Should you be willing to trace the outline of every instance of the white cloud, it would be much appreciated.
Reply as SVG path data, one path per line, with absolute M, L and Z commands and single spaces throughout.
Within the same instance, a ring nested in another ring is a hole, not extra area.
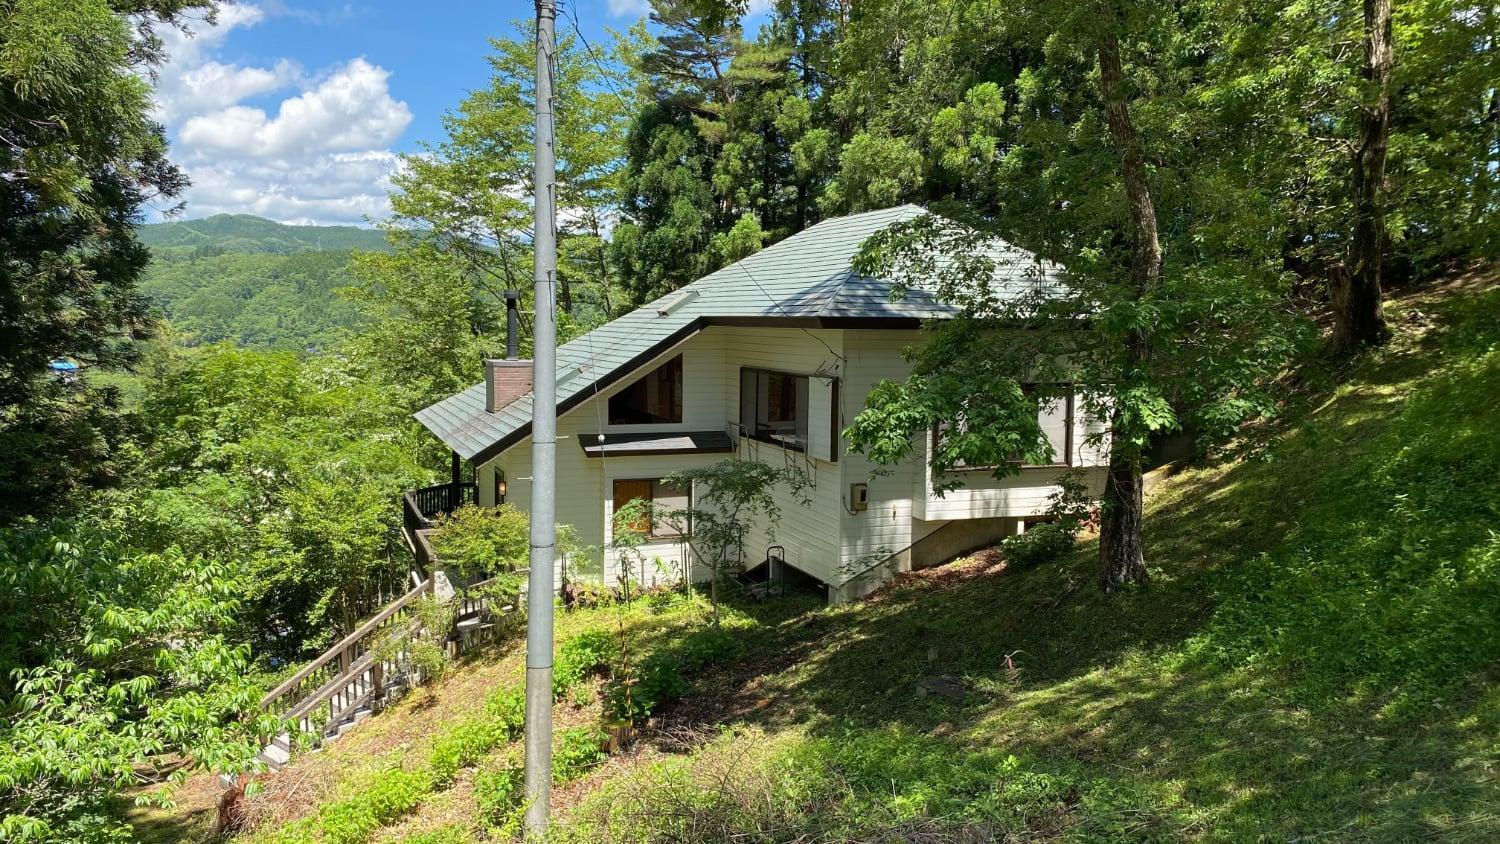
M 276 117 L 270 118 L 263 109 L 235 106 L 188 119 L 179 134 L 182 143 L 197 150 L 252 157 L 282 156 L 299 151 L 327 152 L 357 150 L 388 145 L 399 137 L 413 118 L 407 105 L 390 97 L 387 85 L 388 71 L 357 58 L 305 93 L 282 102 Z
M 650 10 L 649 0 L 608 0 L 608 9 L 611 16 L 618 17 L 638 17 L 647 14 Z
M 377 220 L 389 214 L 390 177 L 399 168 L 399 156 L 386 150 L 325 154 L 306 159 L 222 160 L 216 166 L 192 169 L 194 184 L 187 194 L 191 216 L 205 216 L 218 213 L 248 213 L 291 223 L 358 223 L 368 218 Z
M 171 60 L 161 71 L 157 89 L 157 112 L 173 139 L 173 156 L 194 183 L 184 194 L 190 218 L 220 213 L 250 213 L 288 222 L 356 223 L 389 215 L 390 178 L 400 159 L 390 148 L 413 120 L 409 107 L 389 94 L 389 72 L 360 57 L 315 77 L 309 77 L 296 62 L 284 58 L 261 67 L 225 63 L 216 54 L 233 31 L 260 23 L 270 16 L 287 16 L 305 25 L 318 24 L 293 14 L 275 0 L 265 6 L 239 4 L 222 6 L 215 27 L 196 21 L 188 33 L 162 32 Z M 247 100 L 283 91 L 289 94 L 270 110 L 245 104 Z
M 648 14 L 651 10 L 650 0 L 608 0 L 608 11 L 612 17 L 640 17 Z M 772 5 L 772 0 L 748 0 L 746 13 L 741 20 L 747 21 L 768 11 Z

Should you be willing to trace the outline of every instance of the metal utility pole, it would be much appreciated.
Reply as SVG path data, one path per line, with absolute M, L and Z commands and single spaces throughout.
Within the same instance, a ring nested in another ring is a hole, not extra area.
M 555 0 L 536 0 L 536 71 L 535 94 L 536 138 L 534 186 L 534 296 L 535 306 L 533 372 L 532 485 L 530 521 L 524 780 L 526 800 L 525 825 L 528 838 L 538 840 L 547 832 L 550 810 L 552 753 L 553 595 L 556 532 L 555 524 L 556 373 L 555 300 L 556 258 L 555 225 L 555 164 L 553 101 L 553 58 L 555 50 Z

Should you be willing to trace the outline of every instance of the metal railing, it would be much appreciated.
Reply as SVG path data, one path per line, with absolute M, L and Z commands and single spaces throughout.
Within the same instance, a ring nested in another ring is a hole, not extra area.
M 404 523 L 408 531 L 413 533 L 420 529 L 430 529 L 441 515 L 452 513 L 464 505 L 477 503 L 477 485 L 471 482 L 466 483 L 436 485 L 408 491 L 403 494 L 403 511 Z

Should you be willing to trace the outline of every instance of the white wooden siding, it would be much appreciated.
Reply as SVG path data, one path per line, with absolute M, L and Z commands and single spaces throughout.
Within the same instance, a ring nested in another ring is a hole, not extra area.
M 762 519 L 753 524 L 745 551 L 747 564 L 759 563 L 770 544 L 784 545 L 789 563 L 826 583 L 839 584 L 876 557 L 900 551 L 951 520 L 1027 516 L 1043 513 L 1062 468 L 1028 469 L 998 482 L 983 472 L 969 473 L 966 486 L 939 498 L 932 489 L 925 436 L 917 444 L 911 459 L 898 466 L 877 468 L 860 455 L 840 454 L 834 462 L 832 431 L 844 429 L 863 408 L 867 394 L 882 379 L 904 379 L 911 370 L 901 351 L 924 340 L 919 330 L 815 330 L 715 326 L 642 364 L 637 371 L 559 418 L 557 515 L 559 522 L 573 525 L 584 543 L 600 549 L 580 572 L 613 584 L 620 573 L 617 555 L 608 548 L 615 478 L 657 478 L 693 466 L 706 466 L 725 458 L 727 454 L 585 457 L 578 439 L 608 432 L 723 430 L 738 422 L 740 369 L 747 367 L 809 376 L 808 448 L 805 453 L 742 437 L 737 445 L 741 458 L 803 468 L 811 482 L 806 506 L 784 488 L 774 492 L 782 515 L 774 528 Z M 678 353 L 684 356 L 683 422 L 651 426 L 608 426 L 607 398 Z M 498 467 L 507 474 L 509 502 L 525 510 L 529 506 L 531 442 L 527 438 L 478 471 L 481 503 L 493 504 L 493 470 Z M 1102 430 L 1101 423 L 1083 418 L 1080 400 L 1073 435 L 1075 466 L 1086 467 L 1096 490 L 1102 483 L 1103 446 L 1089 444 L 1088 435 Z M 680 541 L 663 541 L 642 548 L 648 560 L 658 557 L 674 569 L 691 556 Z M 868 484 L 868 507 L 858 513 L 851 508 L 850 485 Z M 833 405 L 833 380 L 840 382 L 838 407 Z M 662 577 L 648 563 L 647 580 Z

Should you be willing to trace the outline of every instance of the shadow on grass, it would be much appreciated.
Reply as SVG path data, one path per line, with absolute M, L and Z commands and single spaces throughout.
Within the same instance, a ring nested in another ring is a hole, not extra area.
M 1500 294 L 1468 290 L 1464 300 L 1427 301 L 1398 344 L 1361 362 L 1346 387 L 1314 373 L 1286 425 L 1253 461 L 1180 471 L 1153 494 L 1147 523 L 1153 583 L 1111 598 L 1097 594 L 1092 546 L 1056 565 L 1020 573 L 980 561 L 911 577 L 862 605 L 793 617 L 758 634 L 753 657 L 697 683 L 702 696 L 686 708 L 706 720 L 781 728 L 796 726 L 830 737 L 850 728 L 915 730 L 969 747 L 998 747 L 1028 758 L 1037 768 L 1076 769 L 1153 785 L 1177 796 L 1171 809 L 1181 835 L 1232 838 L 1387 840 L 1433 837 L 1491 840 L 1500 835 L 1500 695 L 1493 684 L 1500 655 L 1500 556 L 1488 528 L 1500 522 L 1500 450 L 1489 406 L 1500 391 Z M 935 690 L 934 678 L 960 678 L 964 692 L 955 700 Z

